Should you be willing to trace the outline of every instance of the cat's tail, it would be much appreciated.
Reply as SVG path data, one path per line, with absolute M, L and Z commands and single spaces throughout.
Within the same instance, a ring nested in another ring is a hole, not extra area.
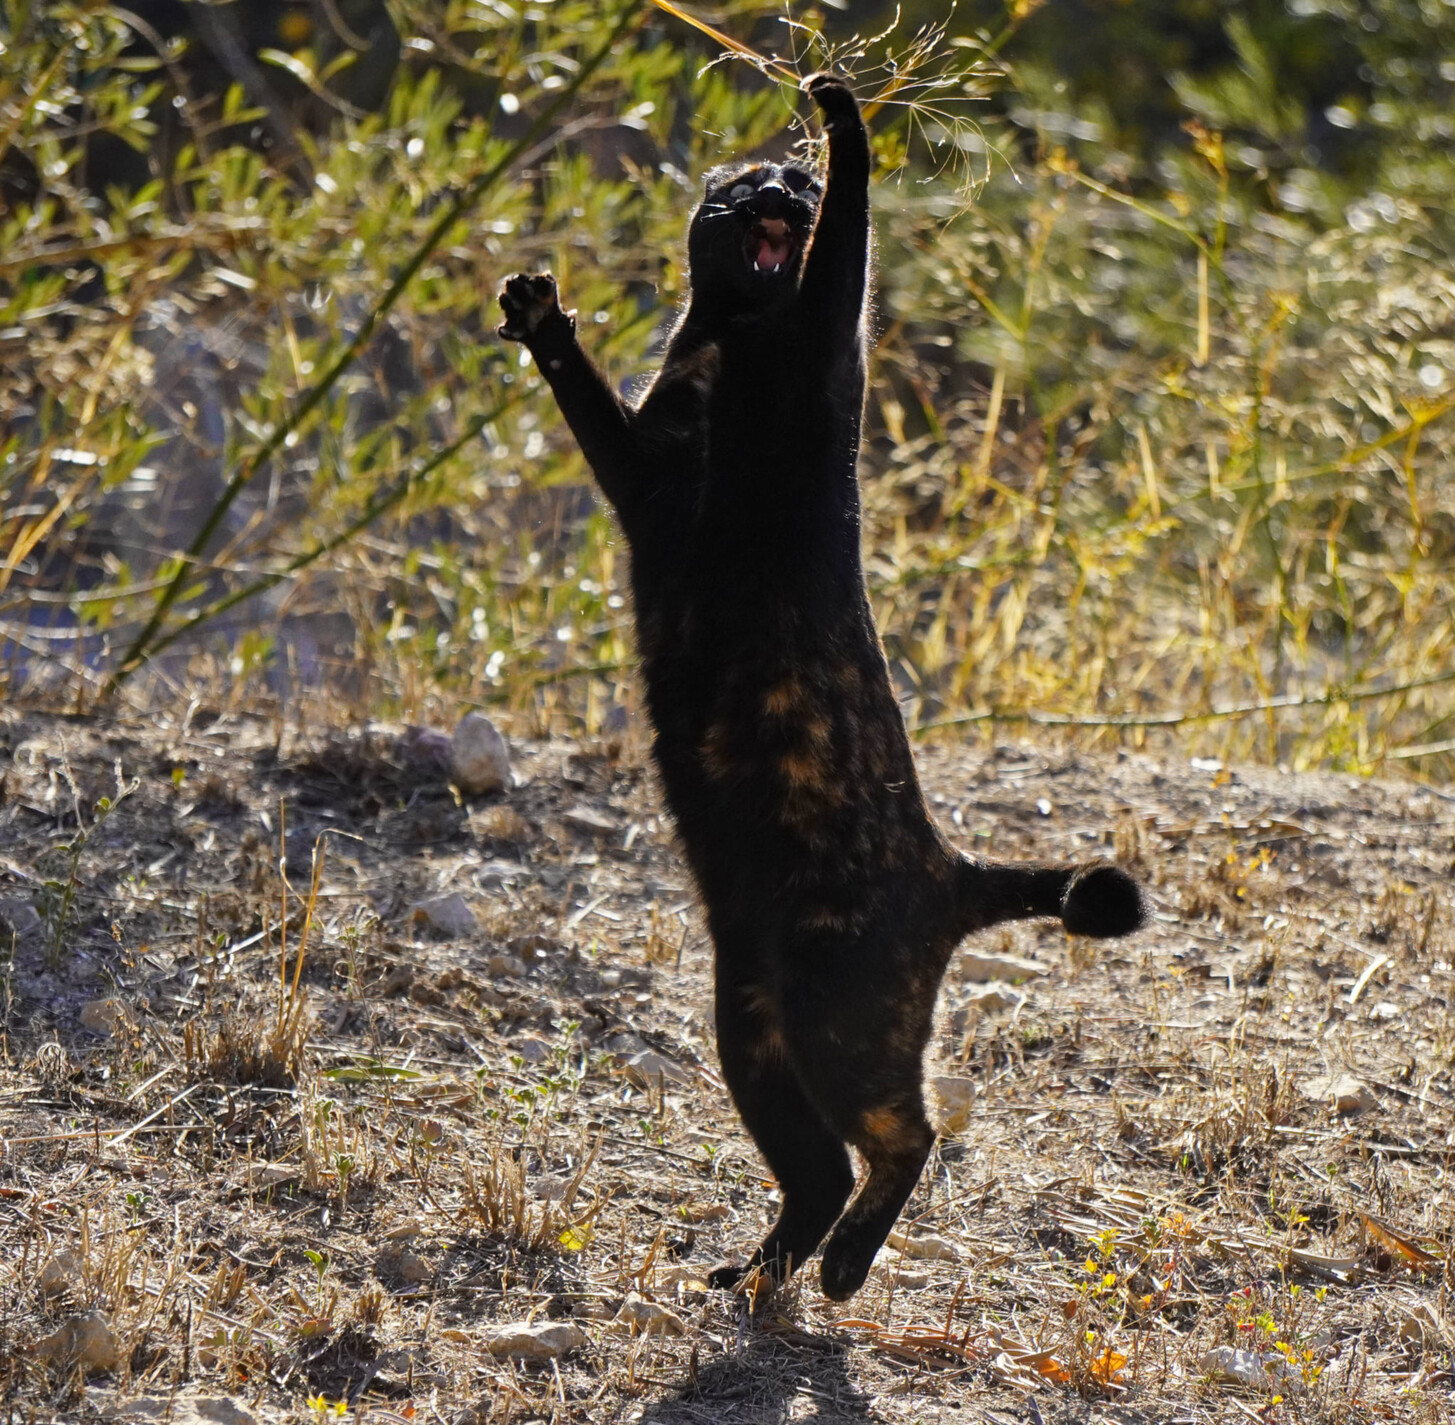
M 963 935 L 1011 920 L 1045 917 L 1058 918 L 1069 933 L 1099 937 L 1119 937 L 1142 928 L 1148 915 L 1145 895 L 1136 881 L 1121 868 L 1106 862 L 1080 866 L 991 863 L 963 857 L 957 875 Z

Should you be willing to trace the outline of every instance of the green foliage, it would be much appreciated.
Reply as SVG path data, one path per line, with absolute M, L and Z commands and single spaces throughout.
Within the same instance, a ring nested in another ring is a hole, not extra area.
M 394 4 L 403 54 L 377 110 L 294 124 L 288 145 L 252 136 L 264 117 L 241 85 L 172 106 L 183 44 L 143 45 L 117 10 L 40 0 L 0 10 L 0 194 L 0 609 L 11 690 L 69 681 L 83 694 L 147 656 L 158 676 L 282 691 L 332 682 L 372 711 L 416 716 L 438 702 L 500 705 L 525 729 L 600 730 L 614 704 L 635 705 L 624 550 L 537 375 L 494 337 L 493 291 L 510 271 L 550 267 L 578 312 L 584 342 L 617 379 L 638 378 L 685 288 L 681 240 L 702 170 L 728 156 L 787 147 L 805 110 L 793 86 L 717 54 L 698 33 L 649 6 Z M 1061 6 L 973 6 L 962 35 L 914 26 L 858 43 L 742 2 L 714 23 L 805 68 L 833 56 L 877 99 L 880 334 L 864 461 L 867 561 L 876 608 L 913 722 L 1065 719 L 1134 740 L 1165 718 L 1218 750 L 1370 768 L 1391 754 L 1446 772 L 1452 764 L 1449 607 L 1454 286 L 1447 198 L 1455 172 L 1443 54 L 1455 52 L 1455 10 L 1435 0 L 1312 0 L 1285 8 L 1270 2 L 1189 15 L 1165 6 L 1134 52 L 1162 118 L 1154 124 L 1067 54 Z M 272 68 L 322 91 L 348 73 L 315 46 L 271 54 Z M 1149 7 L 1088 4 L 1087 55 L 1115 42 Z M 1329 96 L 1307 81 L 1318 55 L 1354 56 L 1355 88 Z M 102 139 L 146 159 L 145 181 L 109 182 Z M 1337 154 L 1314 141 L 1331 127 L 1350 140 Z M 555 104 L 549 137 L 528 135 Z M 619 15 L 631 28 L 604 51 Z

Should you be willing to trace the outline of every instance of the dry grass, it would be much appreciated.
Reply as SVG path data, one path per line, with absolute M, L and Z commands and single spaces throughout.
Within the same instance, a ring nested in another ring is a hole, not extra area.
M 79 1420 L 124 1401 L 232 1399 L 259 1419 L 316 1419 L 335 1402 L 381 1420 L 1117 1420 L 1439 1421 L 1451 1408 L 1452 1112 L 1455 804 L 1415 785 L 1191 769 L 1015 743 L 982 756 L 930 748 L 925 776 L 939 813 L 965 843 L 1000 854 L 1080 854 L 1115 843 L 1144 868 L 1159 907 L 1154 928 L 1126 946 L 1083 946 L 1034 926 L 972 948 L 1029 957 L 1047 968 L 988 1007 L 953 967 L 938 1055 L 959 1114 L 865 1291 L 843 1308 L 822 1301 L 813 1273 L 757 1308 L 699 1290 L 712 1262 L 745 1252 L 763 1229 L 772 1197 L 714 1070 L 708 948 L 641 762 L 559 741 L 518 746 L 519 786 L 505 797 L 467 806 L 410 768 L 385 731 L 278 746 L 272 725 L 197 709 L 186 727 L 8 715 L 0 897 L 18 934 L 8 963 L 0 1211 L 0 1388 L 11 1412 Z M 87 840 L 62 954 L 25 912 L 51 848 L 69 842 L 118 761 L 139 786 Z M 528 1319 L 576 1324 L 585 1344 L 543 1366 L 495 1358 L 485 1345 L 499 1323 Z M 87 1310 L 102 1312 L 120 1348 L 116 1368 L 91 1374 L 31 1348 Z M 1208 1352 L 1227 1345 L 1285 1363 L 1273 1388 L 1212 1380 Z M 432 938 L 409 908 L 458 890 L 477 912 L 478 936 Z M 1341 1073 L 1363 1084 L 1370 1107 L 1350 1114 L 1330 1108 Z M 283 941 L 279 836 L 294 894 Z

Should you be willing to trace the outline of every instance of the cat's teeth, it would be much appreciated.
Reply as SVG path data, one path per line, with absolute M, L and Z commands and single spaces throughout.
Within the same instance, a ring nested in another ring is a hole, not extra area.
M 776 263 L 772 270 L 775 275 L 781 271 L 781 263 Z
M 753 264 L 755 272 L 761 272 L 761 268 L 758 261 L 755 259 Z

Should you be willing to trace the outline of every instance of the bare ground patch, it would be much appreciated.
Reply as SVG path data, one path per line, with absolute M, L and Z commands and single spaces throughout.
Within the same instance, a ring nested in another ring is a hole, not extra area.
M 971 942 L 951 966 L 935 1075 L 951 1127 L 866 1290 L 843 1308 L 822 1301 L 812 1266 L 791 1290 L 757 1308 L 699 1290 L 708 1266 L 751 1249 L 771 1213 L 770 1186 L 716 1076 L 709 946 L 649 776 L 638 760 L 561 742 L 517 745 L 514 789 L 464 804 L 388 727 L 301 739 L 262 719 L 181 711 L 146 722 L 0 714 L 0 990 L 6 1031 L 0 1085 L 0 1392 L 20 1418 L 203 1420 L 363 1418 L 415 1421 L 1173 1421 L 1447 1419 L 1453 1402 L 1451 1288 L 1455 800 L 1417 784 L 1096 757 L 1046 744 L 924 749 L 921 769 L 937 813 L 963 844 L 994 856 L 1122 856 L 1151 884 L 1158 914 L 1148 933 L 1108 948 L 1033 926 Z M 524 1322 L 546 1341 L 531 1361 L 500 1330 Z

